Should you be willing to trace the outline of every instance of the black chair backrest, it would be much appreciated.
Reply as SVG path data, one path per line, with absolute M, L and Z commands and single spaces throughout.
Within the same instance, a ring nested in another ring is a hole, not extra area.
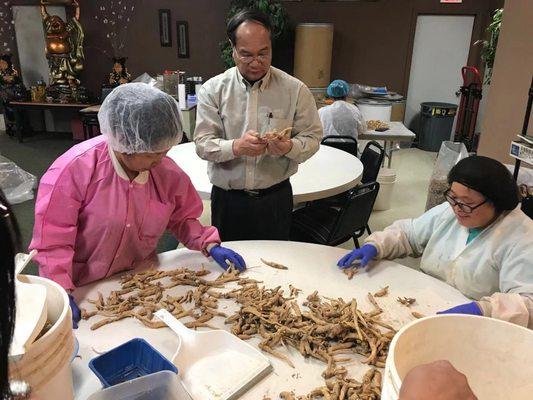
M 83 123 L 89 125 L 97 126 L 99 125 L 98 114 L 93 112 L 80 112 L 79 114 Z
M 350 237 L 355 232 L 366 227 L 372 211 L 379 189 L 379 182 L 370 182 L 356 187 L 350 194 L 344 205 L 342 206 L 336 222 L 331 232 L 328 243 L 334 243 L 343 238 Z
M 327 136 L 322 139 L 321 144 L 336 148 L 347 152 L 357 157 L 358 153 L 358 149 L 357 140 L 351 136 L 340 135 L 338 136 Z
M 361 155 L 360 160 L 363 165 L 363 175 L 361 181 L 363 184 L 372 182 L 376 181 L 384 156 L 385 152 L 382 146 L 378 142 L 374 141 L 370 141 L 365 147 Z

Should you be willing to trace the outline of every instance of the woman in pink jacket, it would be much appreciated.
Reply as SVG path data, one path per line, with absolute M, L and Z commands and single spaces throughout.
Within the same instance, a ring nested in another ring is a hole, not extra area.
M 202 203 L 188 176 L 166 155 L 170 148 L 180 142 L 182 135 L 182 125 L 178 103 L 170 96 L 141 82 L 119 86 L 104 101 L 98 114 L 102 136 L 91 139 L 73 147 L 55 161 L 41 180 L 36 201 L 34 234 L 29 248 L 39 250 L 34 260 L 39 264 L 40 275 L 55 281 L 69 291 L 78 287 L 154 260 L 157 242 L 167 228 L 189 249 L 201 251 L 206 257 L 210 256 L 225 270 L 228 260 L 240 269 L 245 269 L 245 263 L 241 256 L 229 249 L 220 246 L 220 239 L 216 227 L 203 227 L 198 220 L 203 210 Z M 72 297 L 73 314 L 79 314 Z

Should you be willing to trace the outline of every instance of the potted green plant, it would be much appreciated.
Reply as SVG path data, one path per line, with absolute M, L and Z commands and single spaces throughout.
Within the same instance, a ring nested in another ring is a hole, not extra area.
M 289 22 L 287 12 L 279 1 L 275 0 L 232 0 L 227 15 L 226 21 L 227 21 L 241 10 L 246 9 L 254 9 L 260 11 L 269 16 L 272 26 L 272 35 L 273 47 L 276 48 L 287 36 L 289 29 Z M 221 55 L 223 61 L 226 69 L 235 66 L 232 56 L 232 46 L 228 39 L 220 43 Z
M 492 75 L 492 70 L 493 66 L 499 37 L 500 29 L 502 21 L 503 13 L 503 8 L 494 11 L 491 23 L 486 30 L 488 36 L 488 40 L 479 40 L 475 42 L 475 45 L 482 45 L 481 57 L 486 66 L 485 81 L 486 84 L 490 84 Z

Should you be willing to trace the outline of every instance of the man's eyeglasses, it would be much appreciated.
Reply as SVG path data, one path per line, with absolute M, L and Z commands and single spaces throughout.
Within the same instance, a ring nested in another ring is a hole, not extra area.
M 237 58 L 242 62 L 245 64 L 251 64 L 255 59 L 258 63 L 263 64 L 267 63 L 270 59 L 271 56 L 270 53 L 266 54 L 262 54 L 255 56 L 241 55 L 235 47 L 234 50 Z
M 461 211 L 467 214 L 471 214 L 474 210 L 488 202 L 488 199 L 486 199 L 481 203 L 475 206 L 471 206 L 457 201 L 456 198 L 453 197 L 451 193 L 451 189 L 448 189 L 445 193 L 444 195 L 446 199 L 450 204 L 453 207 L 457 206 Z

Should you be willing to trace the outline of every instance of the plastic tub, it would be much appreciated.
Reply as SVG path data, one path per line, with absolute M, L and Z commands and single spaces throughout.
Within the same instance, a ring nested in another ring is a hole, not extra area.
M 104 387 L 109 387 L 118 384 L 160 371 L 167 370 L 177 374 L 177 368 L 167 359 L 163 356 L 148 343 L 143 339 L 137 338 L 129 341 L 93 359 L 89 363 L 89 367 L 97 376 Z
M 29 283 L 46 286 L 47 322 L 51 324 L 51 328 L 28 347 L 26 353 L 19 358 L 9 358 L 9 379 L 26 381 L 32 389 L 32 398 L 43 400 L 73 400 L 72 371 L 70 362 L 74 349 L 74 337 L 72 329 L 72 317 L 67 294 L 61 286 L 50 280 L 38 276 L 20 275 L 20 279 Z
M 191 400 L 191 398 L 184 388 L 179 378 L 174 372 L 168 371 L 162 371 L 148 375 L 126 382 L 122 383 L 93 394 L 87 400 L 185 400 Z
M 356 104 L 363 116 L 366 121 L 373 120 L 378 120 L 388 122 L 391 120 L 392 107 L 392 103 L 389 101 L 372 99 L 364 98 L 356 100 Z
M 382 400 L 397 400 L 402 380 L 413 367 L 438 360 L 449 360 L 456 369 L 465 374 L 472 389 L 479 399 L 488 400 L 506 399 L 521 400 L 531 399 L 533 391 L 533 331 L 507 322 L 491 318 L 463 315 L 442 315 L 429 317 L 414 321 L 401 329 L 392 340 L 387 358 L 383 383 Z
M 378 174 L 377 181 L 380 185 L 379 191 L 374 204 L 373 210 L 380 211 L 387 210 L 391 208 L 391 203 L 394 186 L 396 179 L 396 172 L 394 169 L 382 168 Z

